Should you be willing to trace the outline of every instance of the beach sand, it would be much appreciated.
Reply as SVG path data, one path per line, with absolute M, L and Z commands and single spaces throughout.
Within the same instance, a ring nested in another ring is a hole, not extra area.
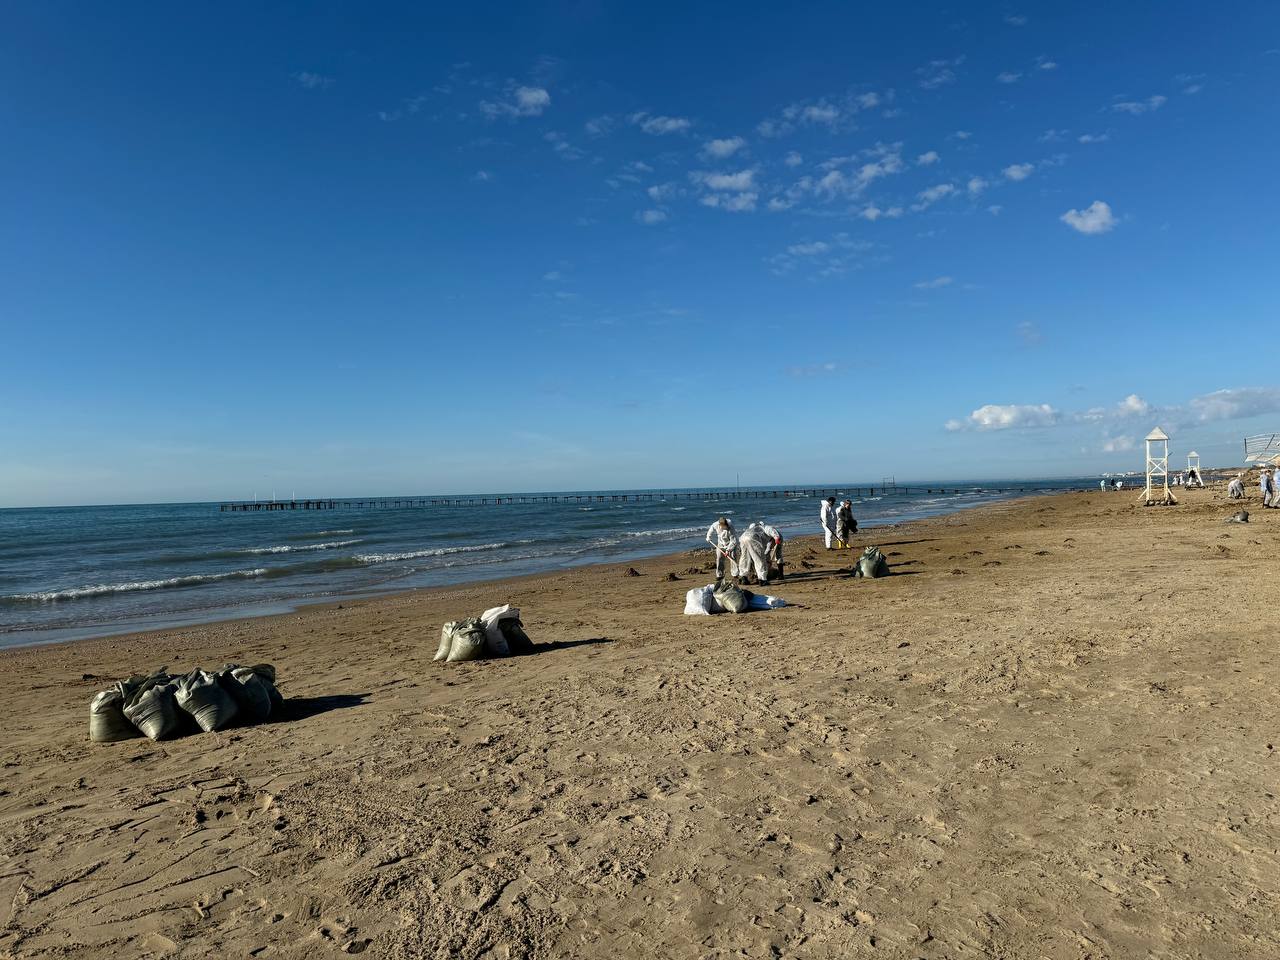
M 707 552 L 305 609 L 292 615 L 0 653 L 4 690 L 0 703 L 0 956 L 177 957 L 573 957 L 1274 958 L 1280 955 L 1280 762 L 1278 758 L 1280 514 L 1251 504 L 1248 525 L 1222 523 L 1239 506 L 1212 492 L 1181 491 L 1181 507 L 1138 509 L 1128 490 L 1021 500 L 859 535 L 888 554 L 895 576 L 873 581 L 847 579 L 813 537 L 788 544 L 791 578 L 770 590 L 798 606 L 745 616 L 683 617 L 683 592 L 710 581 Z M 279 722 L 159 743 L 87 743 L 86 705 L 97 688 L 138 669 L 275 662 L 289 706 Z M 442 623 L 508 600 L 522 608 L 537 655 L 469 664 L 432 664 Z

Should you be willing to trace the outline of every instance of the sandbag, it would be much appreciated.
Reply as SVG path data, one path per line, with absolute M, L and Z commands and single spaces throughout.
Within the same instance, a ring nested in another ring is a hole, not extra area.
M 888 562 L 878 547 L 869 546 L 864 551 L 853 571 L 855 577 L 877 578 L 887 576 L 890 572 Z
M 233 665 L 228 665 L 216 674 L 219 683 L 235 702 L 240 716 L 245 722 L 258 723 L 266 720 L 271 714 L 273 707 L 271 692 L 273 686 L 267 678 L 252 668 Z
M 446 658 L 448 662 L 461 662 L 475 660 L 482 657 L 486 648 L 487 638 L 481 622 L 477 619 L 464 619 L 447 623 L 444 628 L 444 632 L 449 635 L 449 650 Z
M 113 688 L 99 692 L 92 700 L 89 709 L 89 733 L 91 742 L 115 742 L 138 737 L 140 733 L 124 714 L 125 697 L 122 688 L 124 684 L 118 684 Z
M 511 655 L 522 655 L 534 652 L 534 644 L 525 631 L 522 622 L 519 618 L 509 618 L 499 621 L 499 626 Z
M 763 594 L 751 593 L 749 597 L 749 603 L 748 605 L 750 610 L 767 610 L 780 608 L 786 606 L 786 601 L 780 598 Z
M 715 586 L 713 593 L 714 600 L 726 611 L 737 614 L 745 612 L 749 608 L 750 594 L 734 584 L 723 580 Z
M 511 654 L 507 639 L 502 629 L 502 623 L 513 619 L 519 621 L 519 609 L 507 604 L 484 611 L 480 618 L 481 623 L 486 635 L 486 651 L 493 656 L 505 657 Z
M 151 684 L 131 697 L 124 707 L 124 714 L 143 735 L 154 741 L 171 736 L 181 728 L 183 718 L 176 701 L 177 682 L 166 678 L 163 682 Z
M 179 709 L 190 715 L 204 732 L 210 732 L 224 728 L 234 721 L 238 714 L 237 703 L 219 682 L 216 675 L 198 669 L 179 680 L 175 697 Z
M 686 592 L 686 602 L 684 610 L 684 615 L 709 615 L 714 612 L 713 605 L 717 607 L 714 596 L 714 585 L 708 585 L 704 587 L 694 588 Z

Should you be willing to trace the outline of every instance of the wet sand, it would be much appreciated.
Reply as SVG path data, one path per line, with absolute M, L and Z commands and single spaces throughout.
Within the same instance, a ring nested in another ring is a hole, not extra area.
M 709 581 L 709 551 L 403 595 L 197 628 L 0 652 L 0 957 L 37 957 L 579 957 L 1272 958 L 1280 956 L 1280 728 L 1280 514 L 1249 500 L 1250 524 L 1222 523 L 1239 506 L 1212 492 L 1183 491 L 1181 507 L 1138 509 L 1128 492 L 1063 495 L 1002 504 L 863 534 L 887 553 L 895 575 L 876 581 L 850 580 L 814 537 L 789 543 L 790 577 L 770 590 L 797 606 L 741 616 L 683 617 L 683 592 Z M 288 708 L 275 723 L 164 742 L 87 743 L 86 704 L 103 683 L 139 669 L 266 661 L 277 664 Z M 505 601 L 520 605 L 537 654 L 461 665 L 431 664 L 441 623 Z

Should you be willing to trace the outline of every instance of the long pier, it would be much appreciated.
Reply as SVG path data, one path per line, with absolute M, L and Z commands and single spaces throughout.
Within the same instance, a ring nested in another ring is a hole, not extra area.
M 672 500 L 695 500 L 707 502 L 729 499 L 786 499 L 806 497 L 823 498 L 830 496 L 857 498 L 888 495 L 941 495 L 967 493 L 1010 493 L 1035 491 L 1035 486 L 1001 488 L 981 487 L 922 487 L 893 485 L 881 487 L 719 490 L 589 494 L 535 494 L 500 496 L 434 497 L 395 497 L 226 502 L 219 506 L 219 512 L 257 512 L 261 511 L 402 509 L 447 506 L 459 507 L 559 503 L 648 502 Z

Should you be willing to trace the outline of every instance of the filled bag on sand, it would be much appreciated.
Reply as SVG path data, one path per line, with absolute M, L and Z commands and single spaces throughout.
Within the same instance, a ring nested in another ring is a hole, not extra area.
M 686 602 L 684 610 L 684 615 L 709 615 L 717 611 L 718 605 L 714 600 L 714 585 L 708 585 L 704 587 L 694 588 L 686 592 Z
M 510 655 L 523 655 L 533 652 L 534 644 L 525 631 L 521 620 L 517 617 L 504 619 L 499 621 L 499 627 L 506 642 Z
M 487 652 L 493 656 L 505 657 L 512 654 L 505 634 L 502 629 L 502 623 L 513 619 L 519 621 L 519 609 L 508 604 L 486 610 L 481 616 L 480 620 L 486 635 L 486 644 Z
M 252 668 L 235 665 L 228 665 L 216 674 L 219 683 L 236 703 L 240 717 L 247 722 L 256 723 L 264 721 L 270 716 L 273 706 L 271 691 L 274 687 L 265 676 L 257 672 Z
M 780 608 L 786 606 L 786 601 L 777 597 L 755 593 L 751 593 L 749 601 L 749 609 L 754 610 L 767 610 Z
M 854 569 L 854 576 L 869 578 L 877 578 L 889 575 L 889 566 L 886 559 L 878 547 L 869 546 L 864 551 Z
M 154 741 L 166 738 L 178 732 L 182 725 L 183 717 L 176 703 L 176 682 L 167 678 L 163 682 L 152 684 L 129 699 L 124 708 L 124 714 L 143 735 Z
M 179 680 L 176 695 L 177 707 L 193 718 L 202 731 L 210 732 L 224 728 L 237 718 L 238 710 L 236 702 L 219 682 L 216 675 L 197 669 Z
M 463 662 L 483 658 L 487 642 L 486 634 L 479 619 L 464 619 L 446 624 L 444 629 L 450 636 L 447 662 Z
M 741 588 L 734 584 L 723 581 L 715 586 L 713 593 L 714 600 L 726 611 L 736 614 L 746 612 L 750 602 L 750 595 Z
M 122 683 L 110 689 L 99 692 L 92 700 L 89 709 L 89 733 L 91 742 L 115 742 L 136 737 L 140 735 L 137 729 L 124 714 L 125 697 Z

